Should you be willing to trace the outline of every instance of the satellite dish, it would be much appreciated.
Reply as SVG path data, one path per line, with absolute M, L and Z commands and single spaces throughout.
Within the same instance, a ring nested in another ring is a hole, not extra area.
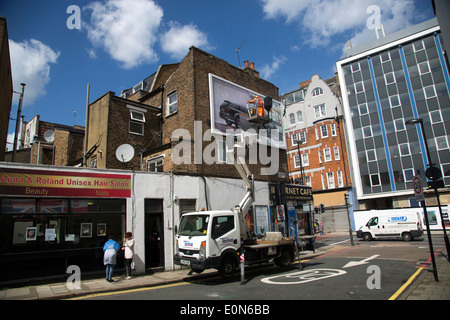
M 116 150 L 116 158 L 123 163 L 128 162 L 134 157 L 134 153 L 135 153 L 134 149 L 131 145 L 127 144 L 121 144 Z
M 49 143 L 54 141 L 55 134 L 53 130 L 49 130 L 45 131 L 44 135 L 44 139 L 48 142 L 49 142 Z

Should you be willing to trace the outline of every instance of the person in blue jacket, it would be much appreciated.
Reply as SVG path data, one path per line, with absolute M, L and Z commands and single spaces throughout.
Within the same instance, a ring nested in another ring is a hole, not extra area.
M 112 236 L 110 236 L 108 241 L 105 244 L 103 248 L 104 253 L 104 257 L 103 261 L 106 266 L 106 280 L 109 282 L 115 282 L 112 278 L 113 271 L 116 264 L 117 251 L 121 249 L 120 248 L 119 244 L 115 241 L 114 240 Z

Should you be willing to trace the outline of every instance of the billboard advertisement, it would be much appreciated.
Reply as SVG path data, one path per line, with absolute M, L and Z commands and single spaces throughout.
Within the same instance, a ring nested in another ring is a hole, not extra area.
M 212 134 L 221 135 L 226 135 L 238 133 L 242 133 L 245 135 L 256 135 L 258 142 L 279 148 L 286 149 L 286 145 L 283 127 L 283 112 L 281 103 L 261 94 L 231 82 L 212 74 L 209 74 L 210 109 L 211 115 L 211 126 Z M 265 107 L 270 104 L 271 109 Z

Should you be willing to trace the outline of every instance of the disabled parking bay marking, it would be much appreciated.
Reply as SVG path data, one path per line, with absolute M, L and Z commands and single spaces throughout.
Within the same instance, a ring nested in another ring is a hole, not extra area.
M 308 270 L 270 277 L 264 278 L 261 281 L 268 284 L 279 284 L 283 285 L 296 284 L 301 284 L 305 283 L 324 279 L 342 275 L 347 273 L 346 271 L 337 269 L 311 269 L 313 270 Z

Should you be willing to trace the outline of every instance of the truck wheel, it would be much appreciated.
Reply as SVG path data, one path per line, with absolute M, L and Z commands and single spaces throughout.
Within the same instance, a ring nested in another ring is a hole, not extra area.
M 281 253 L 280 257 L 274 259 L 275 264 L 280 267 L 286 267 L 290 265 L 292 263 L 293 259 L 293 255 L 292 251 L 287 248 L 283 248 L 281 252 Z
M 231 278 L 234 274 L 234 272 L 236 268 L 236 261 L 231 256 L 227 256 L 225 257 L 224 257 L 218 270 L 222 278 L 227 279 Z
M 364 233 L 363 236 L 362 235 L 364 241 L 371 241 L 372 239 L 372 237 L 370 233 Z
M 407 232 L 404 232 L 402 235 L 402 239 L 405 241 L 411 241 L 413 237 L 412 237 L 411 233 Z

